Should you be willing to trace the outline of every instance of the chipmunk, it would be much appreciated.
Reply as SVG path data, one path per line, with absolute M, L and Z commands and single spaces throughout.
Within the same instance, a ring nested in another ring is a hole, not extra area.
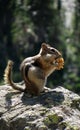
M 4 80 L 6 84 L 8 84 L 13 87 L 13 88 L 22 92 L 29 92 L 31 94 L 35 95 L 39 95 L 44 89 L 45 83 L 46 85 L 47 78 L 53 71 L 62 69 L 64 65 L 64 59 L 62 58 L 62 54 L 56 49 L 45 43 L 42 43 L 41 48 L 39 52 L 40 53 L 32 57 L 27 58 L 23 60 L 20 66 L 20 70 L 25 84 L 25 89 L 24 89 L 19 85 L 13 82 L 12 77 L 12 73 L 13 61 L 11 61 L 9 60 L 6 68 L 4 74 Z

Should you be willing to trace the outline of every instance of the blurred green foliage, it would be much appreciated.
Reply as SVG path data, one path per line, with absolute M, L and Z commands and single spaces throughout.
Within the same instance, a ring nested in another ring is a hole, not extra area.
M 19 66 L 22 60 L 27 57 L 32 56 L 38 53 L 39 50 L 42 42 L 45 42 L 56 48 L 61 51 L 65 60 L 65 65 L 64 69 L 59 71 L 55 71 L 48 79 L 48 86 L 51 87 L 61 85 L 65 87 L 78 93 L 80 93 L 80 51 L 80 22 L 80 1 L 76 0 L 75 5 L 75 10 L 73 16 L 72 27 L 71 31 L 70 29 L 65 27 L 64 23 L 65 21 L 65 17 L 64 12 L 65 14 L 65 9 L 62 8 L 62 4 L 61 0 L 43 0 L 45 1 L 39 0 L 41 1 L 35 0 L 8 0 L 2 1 L 4 0 L 0 0 L 0 58 L 0 80 L 2 85 L 3 79 L 3 75 L 8 59 L 12 59 L 15 63 L 14 66 L 14 70 L 13 77 L 16 82 L 18 82 L 21 80 L 21 76 L 19 70 Z

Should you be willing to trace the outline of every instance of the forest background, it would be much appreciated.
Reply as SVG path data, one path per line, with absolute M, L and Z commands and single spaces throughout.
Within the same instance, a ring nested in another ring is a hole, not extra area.
M 19 66 L 22 60 L 27 57 L 32 56 L 38 53 L 42 42 L 45 42 L 56 48 L 62 52 L 65 62 L 64 70 L 56 71 L 48 78 L 48 81 L 47 86 L 53 88 L 53 87 L 57 87 L 59 85 L 69 89 L 75 92 L 80 94 L 80 0 L 67 0 L 67 4 L 65 0 L 14 0 L 0 0 L 0 84 L 3 84 L 3 75 L 8 59 L 10 59 L 14 61 L 14 65 L 13 72 L 14 70 L 13 77 L 13 78 L 15 82 L 19 82 L 22 80 L 19 69 Z

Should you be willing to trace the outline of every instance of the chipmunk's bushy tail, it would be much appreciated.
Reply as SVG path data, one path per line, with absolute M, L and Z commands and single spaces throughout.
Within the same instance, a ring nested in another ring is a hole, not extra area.
M 13 87 L 11 88 L 13 88 L 20 91 L 24 92 L 24 90 L 25 89 L 21 88 L 21 86 L 13 82 L 12 77 L 12 71 L 13 65 L 13 61 L 9 60 L 6 68 L 4 74 L 4 80 L 5 84 L 7 84 L 11 86 Z

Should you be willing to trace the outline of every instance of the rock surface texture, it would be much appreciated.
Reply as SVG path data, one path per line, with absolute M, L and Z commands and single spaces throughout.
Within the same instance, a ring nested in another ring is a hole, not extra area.
M 54 89 L 47 89 L 45 93 L 41 93 L 41 95 L 39 96 L 33 96 L 33 97 L 27 94 L 21 93 L 12 89 L 10 86 L 4 85 L 5 86 L 0 86 L 0 130 L 80 130 L 80 96 L 60 86 Z

